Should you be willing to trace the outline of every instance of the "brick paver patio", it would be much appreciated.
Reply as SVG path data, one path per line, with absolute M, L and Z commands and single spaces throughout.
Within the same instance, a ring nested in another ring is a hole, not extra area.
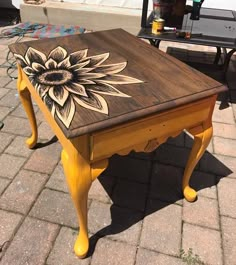
M 232 58 L 227 78 L 230 89 L 231 103 L 225 108 L 221 108 L 221 101 L 217 102 L 213 116 L 214 136 L 206 152 L 193 173 L 192 184 L 198 191 L 198 200 L 193 203 L 185 202 L 181 193 L 181 180 L 184 168 L 192 143 L 192 137 L 184 133 L 162 145 L 154 152 L 149 154 L 131 153 L 127 156 L 112 156 L 108 169 L 93 184 L 89 197 L 89 227 L 91 247 L 88 257 L 81 261 L 73 254 L 73 246 L 78 227 L 75 212 L 66 185 L 60 159 L 61 148 L 36 106 L 39 130 L 39 147 L 31 151 L 27 149 L 24 142 L 30 131 L 27 119 L 20 104 L 16 88 L 16 80 L 11 80 L 6 74 L 6 56 L 8 49 L 7 45 L 16 39 L 0 39 L 0 119 L 4 121 L 5 126 L 0 132 L 0 246 L 0 265 L 74 265 L 78 264 L 89 265 L 163 265 L 196 264 L 200 263 L 187 263 L 179 256 L 182 248 L 187 254 L 191 247 L 193 253 L 192 258 L 196 253 L 204 264 L 217 265 L 236 265 L 236 123 L 236 60 Z M 162 49 L 188 61 L 195 60 L 201 61 L 212 60 L 216 48 L 177 45 L 173 43 L 161 44 Z M 220 73 L 213 72 L 217 79 Z M 11 74 L 16 76 L 16 70 Z

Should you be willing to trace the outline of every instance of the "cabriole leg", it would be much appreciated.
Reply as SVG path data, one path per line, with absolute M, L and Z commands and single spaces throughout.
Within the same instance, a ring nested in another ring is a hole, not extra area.
M 36 120 L 34 111 L 33 107 L 30 93 L 24 81 L 21 77 L 21 69 L 20 71 L 18 67 L 18 79 L 17 86 L 19 94 L 20 99 L 27 115 L 30 123 L 31 129 L 32 132 L 31 137 L 26 140 L 26 143 L 29 148 L 33 148 L 36 144 L 37 143 L 38 133 Z
M 64 169 L 71 196 L 75 206 L 77 212 L 80 229 L 79 230 L 79 234 L 77 238 L 74 246 L 74 250 L 77 256 L 81 258 L 85 257 L 88 251 L 89 245 L 87 225 L 87 206 L 88 192 L 92 182 L 91 177 L 91 169 L 89 164 L 80 155 L 77 151 L 74 151 L 74 154 L 69 154 L 63 149 L 61 156 Z
M 184 173 L 182 187 L 184 196 L 187 201 L 192 202 L 196 199 L 197 195 L 197 192 L 189 186 L 189 181 L 193 171 L 196 165 L 202 156 L 206 149 L 211 139 L 213 131 L 212 128 L 212 124 L 211 124 L 207 126 L 203 124 L 203 131 L 199 133 L 194 133 L 194 142 L 187 164 Z

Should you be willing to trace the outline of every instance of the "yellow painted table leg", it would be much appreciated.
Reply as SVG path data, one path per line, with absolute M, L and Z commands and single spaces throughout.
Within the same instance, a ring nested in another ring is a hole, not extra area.
M 102 172 L 107 166 L 108 162 L 105 160 L 95 163 L 93 168 L 79 153 L 75 148 L 71 153 L 67 153 L 65 149 L 62 152 L 61 157 L 71 196 L 77 211 L 78 219 L 80 228 L 79 233 L 74 246 L 74 250 L 77 256 L 83 259 L 87 254 L 89 248 L 89 244 L 87 224 L 87 207 L 88 193 L 93 180 L 95 180 Z
M 18 66 L 18 79 L 17 86 L 20 99 L 27 115 L 29 120 L 32 132 L 31 137 L 26 140 L 26 143 L 29 148 L 33 148 L 36 144 L 37 143 L 38 133 L 36 120 L 34 111 L 33 107 L 30 93 L 23 79 L 22 80 L 22 76 L 20 68 Z
M 187 164 L 184 173 L 183 181 L 182 185 L 183 191 L 184 196 L 187 201 L 192 202 L 196 199 L 197 195 L 197 192 L 189 186 L 189 183 L 190 177 L 196 165 L 202 156 L 206 149 L 211 139 L 213 131 L 211 122 L 210 124 L 204 124 L 203 127 L 203 131 L 199 133 L 193 133 L 194 137 L 194 142 Z
M 75 151 L 71 154 L 66 153 L 63 149 L 61 156 L 62 161 L 70 192 L 74 204 L 77 211 L 79 223 L 80 227 L 78 236 L 75 243 L 74 250 L 77 256 L 81 258 L 85 257 L 88 251 L 89 246 L 87 226 L 87 206 L 88 192 L 92 182 L 91 178 L 91 174 L 90 165 Z

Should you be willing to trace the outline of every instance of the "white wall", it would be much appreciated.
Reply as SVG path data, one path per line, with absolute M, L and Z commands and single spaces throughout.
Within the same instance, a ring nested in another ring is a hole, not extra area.
M 127 8 L 141 9 L 142 7 L 142 0 L 63 0 L 63 2 L 70 2 L 88 4 L 94 4 L 104 6 L 124 7 Z M 203 4 L 204 7 L 218 8 L 221 9 L 229 9 L 236 10 L 236 0 L 205 0 Z M 187 0 L 188 3 L 191 4 L 193 0 Z M 149 4 L 151 4 L 153 0 L 149 0 Z M 59 2 L 61 1 L 59 0 L 55 0 Z
M 52 2 L 52 1 L 57 2 L 67 2 L 76 3 L 87 4 L 105 6 L 127 8 L 138 9 L 142 9 L 142 0 L 62 0 L 64 1 L 59 0 L 55 0 L 49 1 L 51 0 L 45 0 Z M 203 4 L 204 7 L 218 8 L 221 9 L 229 9 L 236 10 L 236 0 L 205 0 Z M 13 5 L 14 6 L 18 8 L 20 3 L 23 3 L 23 0 L 0 0 L 0 6 L 3 7 L 9 7 Z M 193 0 L 187 0 L 187 3 L 191 4 Z M 151 7 L 152 0 L 149 0 L 149 6 Z
M 203 4 L 204 7 L 217 8 L 221 9 L 225 9 L 236 10 L 236 0 L 223 0 L 225 1 L 221 0 L 205 0 Z

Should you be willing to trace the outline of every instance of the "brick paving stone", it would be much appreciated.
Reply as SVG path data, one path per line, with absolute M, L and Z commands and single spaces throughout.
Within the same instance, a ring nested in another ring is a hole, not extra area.
M 38 109 L 37 114 L 36 112 L 36 117 L 38 121 L 43 122 L 47 121 L 46 120 L 42 112 Z
M 190 203 L 185 200 L 184 199 L 183 208 L 183 221 L 190 223 L 215 229 L 219 229 L 219 220 L 218 203 L 216 200 L 202 197 L 199 197 L 197 201 L 193 203 Z
M 59 234 L 56 239 L 55 243 L 47 260 L 47 265 L 89 265 L 91 259 L 90 258 L 80 259 L 76 256 L 73 250 L 75 241 L 77 236 L 78 232 L 69 228 L 63 227 L 62 227 Z
M 31 153 L 32 155 L 33 150 L 28 148 L 28 145 L 27 147 L 26 142 L 27 138 L 25 137 L 20 136 L 16 136 L 15 138 L 7 148 L 6 147 L 5 153 L 6 153 L 18 156 L 27 157 L 29 157 Z
M 213 154 L 205 153 L 200 162 L 200 170 L 203 171 L 218 175 L 223 177 L 224 176 L 231 176 L 233 172 L 236 172 L 236 159 L 235 157 L 225 156 L 217 154 L 211 155 Z
M 147 185 L 134 182 L 124 181 L 126 180 L 121 180 L 119 181 L 118 181 L 114 189 L 112 196 L 112 200 L 114 204 L 122 207 L 135 209 L 137 210 L 144 211 L 145 207 L 146 200 L 147 194 Z
M 222 232 L 223 240 L 224 260 L 224 265 L 231 265 L 235 264 L 236 256 L 236 228 L 235 230 L 236 224 L 236 219 L 234 219 L 222 216 L 221 220 Z
M 38 134 L 40 139 L 44 139 L 48 140 L 52 139 L 55 135 L 51 129 L 47 122 L 43 122 L 39 125 L 38 130 Z
M 10 182 L 10 180 L 9 179 L 1 178 L 0 179 L 0 195 L 1 195 Z
M 146 249 L 140 248 L 139 249 L 137 253 L 136 261 L 135 265 L 176 265 L 182 265 L 186 264 L 181 259 L 174 257 L 166 255 L 152 251 Z
M 58 231 L 58 225 L 53 224 L 27 217 L 24 222 L 21 226 L 8 249 L 7 250 L 0 263 L 2 265 L 22 265 L 31 264 L 44 265 L 49 252 L 57 235 Z
M 98 233 L 100 235 L 106 236 L 114 240 L 116 240 L 129 243 L 129 244 L 136 245 L 138 242 L 140 235 L 141 226 L 143 215 L 138 211 L 130 209 L 127 209 L 95 201 L 92 201 L 89 209 L 88 218 L 88 227 L 90 232 L 94 234 Z
M 214 146 L 214 150 L 216 154 L 225 155 L 236 157 L 236 140 L 229 139 L 225 138 L 218 137 L 214 137 L 213 142 Z
M 231 217 L 236 218 L 236 191 L 235 193 L 236 187 L 236 179 L 222 178 L 224 179 L 221 179 L 218 185 L 218 195 L 219 199 L 220 213 L 221 215 L 225 215 Z
M 135 210 L 122 208 L 116 206 L 112 206 L 111 209 L 111 215 L 112 223 L 110 229 L 110 233 L 108 234 L 108 238 L 119 241 L 126 242 L 131 245 L 136 245 L 138 244 L 141 232 L 141 228 L 143 219 L 143 214 L 140 212 Z
M 217 122 L 213 123 L 214 132 L 214 136 L 217 136 L 225 138 L 236 139 L 236 124 L 230 124 L 216 123 Z
M 109 176 L 101 175 L 100 177 L 93 182 L 91 188 L 90 188 L 88 197 L 91 199 L 95 199 L 99 201 L 107 203 L 111 202 L 110 196 L 109 196 L 111 193 L 113 185 L 113 177 Z
M 227 108 L 223 109 L 219 109 L 220 105 L 217 103 L 216 103 L 213 114 L 212 119 L 213 122 L 218 122 L 223 123 L 234 124 L 235 122 L 232 107 L 230 106 Z
M 15 108 L 11 114 L 13 116 L 14 116 L 27 119 L 27 116 L 22 104 L 21 104 Z
M 2 154 L 1 156 L 0 154 L 0 163 L 1 167 L 0 176 L 12 179 L 17 173 L 24 163 L 25 162 L 25 158 L 19 157 L 14 156 L 6 154 Z
M 50 174 L 52 173 L 60 158 L 61 147 L 59 143 L 55 143 L 36 149 L 27 162 L 23 168 L 27 169 L 43 173 Z
M 10 90 L 9 93 L 8 93 L 0 99 L 0 105 L 3 106 L 9 107 L 12 108 L 16 107 L 20 102 L 19 96 L 17 92 L 18 91 L 12 90 Z
M 68 193 L 68 187 L 66 181 L 66 179 L 62 165 L 59 163 L 56 167 L 49 179 L 46 185 L 46 187 L 60 191 L 62 191 L 66 193 Z
M 164 201 L 171 202 L 175 202 L 181 200 L 183 196 L 182 195 L 182 181 L 183 171 L 181 168 L 175 167 L 169 165 L 165 165 L 158 163 L 154 163 L 153 167 L 153 171 L 152 173 L 150 191 L 149 195 L 151 198 L 158 199 Z
M 5 88 L 0 88 L 0 99 L 4 96 L 9 92 L 9 89 Z
M 175 166 L 184 167 L 186 166 L 187 158 L 188 160 L 190 150 L 188 148 L 178 147 L 171 145 L 165 144 L 163 144 L 157 148 L 155 156 L 155 160 L 156 160 L 164 164 L 169 164 Z
M 92 260 L 91 265 L 119 265 L 123 264 L 128 265 L 133 265 L 134 263 L 136 251 L 136 247 L 135 246 L 131 246 L 125 243 L 112 241 L 104 238 L 101 238 L 96 245 L 96 248 L 94 253 L 92 257 Z
M 228 172 L 227 176 L 234 178 L 236 178 L 236 158 L 234 157 L 227 156 L 215 155 L 216 158 L 226 167 L 227 167 L 228 170 L 232 172 Z M 222 174 L 217 174 L 220 175 L 224 175 L 222 176 L 226 175 L 225 172 L 221 172 L 219 173 L 224 173 Z
M 22 169 L 0 198 L 0 207 L 4 209 L 25 214 L 27 213 L 41 190 L 46 181 L 48 177 L 47 175 L 34 172 L 27 171 Z
M 30 212 L 30 216 L 31 216 L 51 222 L 75 228 L 79 227 L 78 226 L 76 211 L 73 205 L 70 195 L 65 193 L 47 189 L 43 190 Z
M 140 246 L 149 249 L 154 250 L 166 254 L 175 255 L 179 255 L 181 240 L 181 229 L 182 223 L 181 219 L 182 211 L 182 207 L 178 205 L 169 204 L 156 200 L 151 200 L 150 204 L 147 211 L 146 216 L 144 219 L 140 242 Z
M 104 203 L 93 200 L 89 208 L 88 215 L 88 228 L 90 233 L 94 234 L 105 228 L 106 228 L 110 225 L 112 220 L 111 219 L 111 204 Z M 107 228 L 106 230 L 107 234 L 109 231 Z
M 16 231 L 19 224 L 21 220 L 22 216 L 18 214 L 14 213 L 11 213 L 6 211 L 0 210 L 0 221 L 1 219 L 0 226 L 0 246 L 4 247 L 3 248 L 1 253 L 0 251 L 0 264 L 2 264 L 1 262 L 1 258 L 3 254 L 3 253 L 9 244 L 10 241 L 14 235 L 15 231 Z
M 2 120 L 13 110 L 11 108 L 7 107 L 0 106 L 0 120 Z
M 16 92 L 17 90 L 17 79 L 15 79 L 11 81 L 4 87 L 11 89 L 15 89 Z
M 206 173 L 199 171 L 194 171 L 191 177 L 190 182 L 190 186 L 196 190 L 198 194 L 199 198 L 201 196 L 210 198 L 215 199 L 217 199 L 216 184 L 217 183 L 216 176 L 212 174 Z
M 16 117 L 9 115 L 4 121 L 5 126 L 3 127 L 2 131 L 18 135 L 25 136 L 29 136 L 31 135 L 31 131 L 29 123 L 27 119 L 23 119 L 23 118 Z
M 214 230 L 193 225 L 185 223 L 184 222 L 183 228 L 182 249 L 187 253 L 190 248 L 192 248 L 193 254 L 199 255 L 200 259 L 205 263 L 211 265 L 222 265 L 223 263 L 222 251 L 221 246 L 221 236 L 219 231 Z
M 4 150 L 11 142 L 14 138 L 14 135 L 4 133 L 0 132 L 0 153 L 4 151 Z
M 0 76 L 0 87 L 5 87 L 11 80 L 11 78 L 10 77 Z
M 16 107 L 11 114 L 13 116 L 24 118 L 28 119 L 25 111 L 22 104 L 18 104 L 20 105 Z M 38 125 L 40 124 L 41 120 L 38 119 L 37 115 L 39 111 L 39 109 L 37 105 L 33 102 L 33 106 L 34 112 L 36 116 L 36 120 Z
M 142 183 L 147 183 L 150 170 L 150 161 L 144 160 L 138 160 L 128 156 L 122 156 L 114 155 L 109 161 L 109 165 L 105 173 L 105 174 L 114 176 L 118 176 L 121 178 L 123 178 Z

